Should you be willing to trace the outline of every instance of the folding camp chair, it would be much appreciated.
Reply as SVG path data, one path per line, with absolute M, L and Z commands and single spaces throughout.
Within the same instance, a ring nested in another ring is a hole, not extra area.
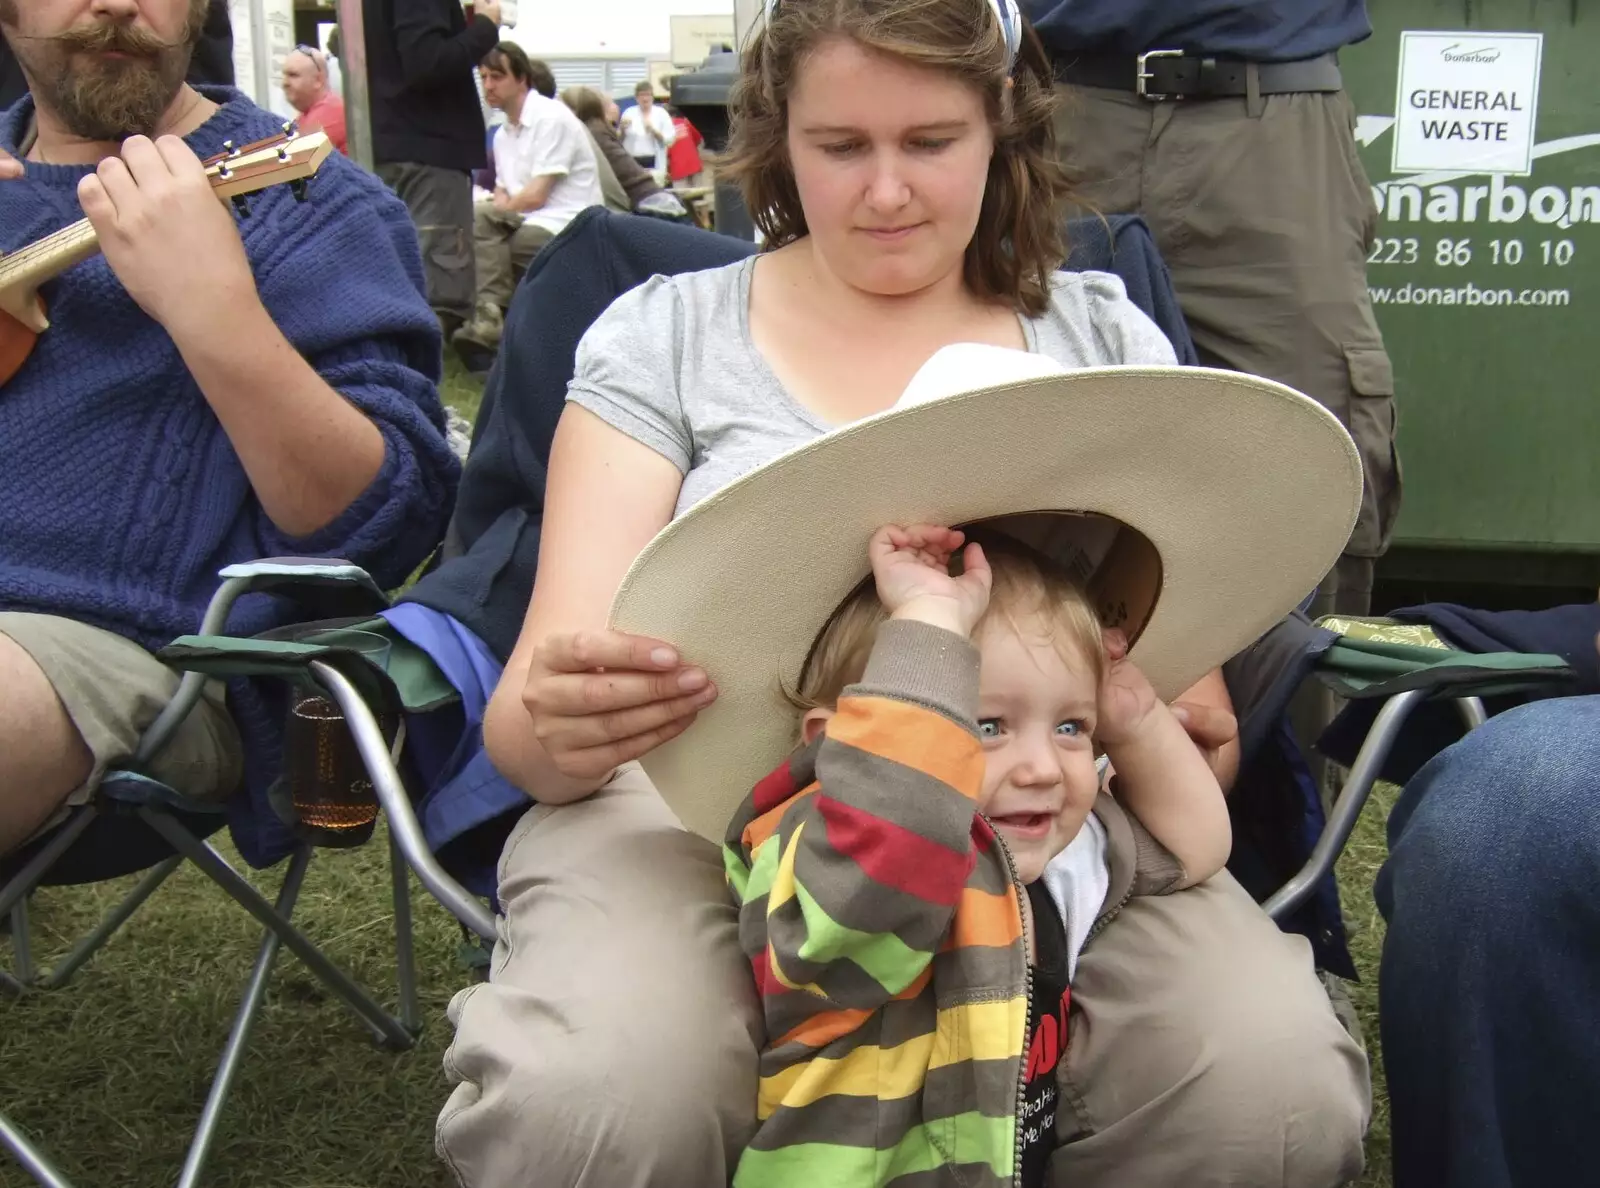
M 0 916 L 11 915 L 14 967 L 0 985 L 18 994 L 62 987 L 186 858 L 267 928 L 178 1181 L 182 1188 L 198 1183 L 281 946 L 290 949 L 327 988 L 366 1024 L 382 1047 L 398 1051 L 412 1047 L 419 1025 L 412 947 L 408 863 L 431 893 L 479 936 L 493 937 L 493 920 L 487 909 L 444 872 L 428 851 L 396 765 L 404 739 L 403 720 L 389 743 L 379 717 L 436 707 L 455 693 L 399 641 L 382 672 L 352 646 L 347 631 L 382 626 L 373 616 L 387 601 L 363 570 L 338 561 L 277 559 L 226 568 L 197 635 L 178 641 L 161 656 L 185 672 L 176 694 L 144 736 L 128 770 L 109 773 L 92 799 L 61 826 L 0 864 Z M 258 893 L 207 840 L 226 821 L 222 809 L 188 800 L 139 772 L 195 706 L 207 678 L 274 675 L 323 689 L 343 710 L 380 805 L 389 818 L 399 1012 L 388 1013 L 291 923 L 291 916 L 315 847 L 304 841 L 292 851 L 275 903 Z M 146 872 L 126 897 L 47 974 L 36 970 L 28 937 L 27 897 L 37 886 L 98 881 L 142 870 Z M 235 602 L 246 593 L 268 592 L 293 599 L 318 621 L 302 624 L 283 638 L 235 639 L 219 635 Z M 67 1181 L 17 1127 L 0 1113 L 0 1141 L 46 1188 L 65 1188 Z
M 1402 782 L 1415 770 L 1415 760 L 1398 770 L 1392 762 L 1407 726 L 1424 707 L 1448 706 L 1458 716 L 1464 733 L 1487 720 L 1484 698 L 1512 697 L 1529 699 L 1571 693 L 1576 674 L 1564 658 L 1552 655 L 1466 652 L 1453 648 L 1428 625 L 1386 619 L 1328 617 L 1316 625 L 1327 637 L 1317 646 L 1313 675 L 1340 697 L 1356 704 L 1351 714 L 1378 707 L 1318 838 L 1303 865 L 1262 906 L 1280 924 L 1294 914 L 1328 881 L 1379 778 Z

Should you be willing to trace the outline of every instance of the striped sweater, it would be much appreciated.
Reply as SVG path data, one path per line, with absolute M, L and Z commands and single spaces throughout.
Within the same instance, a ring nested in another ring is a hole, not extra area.
M 985 762 L 976 727 L 978 653 L 967 640 L 926 624 L 891 621 L 882 626 L 862 681 L 846 690 L 823 736 L 758 785 L 731 823 L 724 852 L 729 882 L 741 906 L 740 936 L 762 998 L 769 1039 L 760 1062 L 759 1130 L 738 1164 L 735 1188 L 997 1185 L 1015 1182 L 1018 1110 L 1028 1018 L 1028 966 L 1017 882 L 1003 847 L 976 808 Z

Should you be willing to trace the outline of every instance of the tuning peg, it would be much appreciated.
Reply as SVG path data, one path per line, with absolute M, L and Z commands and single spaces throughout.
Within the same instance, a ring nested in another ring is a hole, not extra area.
M 301 178 L 293 180 L 289 184 L 290 193 L 297 202 L 302 202 L 306 200 L 307 196 L 307 186 L 306 179 Z
M 247 197 L 242 194 L 232 196 L 231 201 L 240 218 L 245 219 L 249 218 L 251 213 Z
M 283 135 L 291 139 L 298 136 L 299 132 L 297 122 L 293 120 L 288 120 L 282 126 Z

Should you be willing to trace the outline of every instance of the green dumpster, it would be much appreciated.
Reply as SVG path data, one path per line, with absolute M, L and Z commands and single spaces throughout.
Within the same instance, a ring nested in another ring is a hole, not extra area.
M 1406 496 L 1388 574 L 1535 585 L 1600 583 L 1600 80 L 1600 4 L 1590 0 L 1387 0 L 1370 5 L 1376 35 L 1340 58 L 1357 112 L 1362 156 L 1382 212 L 1367 271 L 1374 304 L 1396 372 Z M 1537 77 L 1528 76 L 1528 40 L 1495 35 L 1542 33 Z M 1424 37 L 1425 30 L 1461 36 Z

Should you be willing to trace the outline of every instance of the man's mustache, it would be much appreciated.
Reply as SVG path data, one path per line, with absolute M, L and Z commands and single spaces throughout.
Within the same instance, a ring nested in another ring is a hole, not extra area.
M 181 48 L 188 44 L 186 40 L 167 42 L 146 30 L 127 24 L 97 22 L 73 28 L 54 36 L 27 38 L 36 43 L 56 46 L 64 50 L 97 53 L 120 53 L 138 57 L 155 58 L 164 51 Z

